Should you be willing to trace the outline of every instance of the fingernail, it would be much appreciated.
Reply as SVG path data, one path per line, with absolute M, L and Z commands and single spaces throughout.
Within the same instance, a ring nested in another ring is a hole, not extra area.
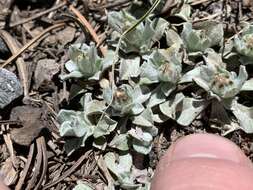
M 204 158 L 217 159 L 228 160 L 239 164 L 248 165 L 252 165 L 250 161 L 243 153 L 237 145 L 236 145 L 232 142 L 222 137 L 216 135 L 206 134 L 193 134 L 195 135 L 190 135 L 178 140 L 171 148 L 169 152 L 170 156 L 169 160 L 171 161 L 176 160 L 194 158 Z

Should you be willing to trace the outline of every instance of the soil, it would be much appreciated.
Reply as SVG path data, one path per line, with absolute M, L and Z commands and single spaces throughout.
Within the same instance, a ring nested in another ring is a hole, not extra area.
M 107 183 L 106 170 L 97 163 L 100 151 L 89 146 L 80 149 L 69 156 L 63 151 L 64 140 L 59 134 L 59 124 L 56 117 L 60 109 L 72 107 L 69 101 L 69 82 L 63 82 L 59 79 L 59 75 L 65 72 L 64 64 L 68 59 L 67 49 L 70 44 L 81 42 L 89 43 L 98 37 L 101 55 L 106 48 L 107 35 L 111 32 L 107 24 L 107 12 L 113 10 L 120 10 L 130 5 L 130 0 L 73 0 L 69 1 L 59 0 L 0 0 L 0 66 L 17 75 L 18 81 L 23 88 L 23 92 L 11 99 L 11 103 L 0 109 L 0 169 L 6 184 L 11 188 L 16 190 L 27 189 L 73 189 L 78 180 L 86 181 L 97 189 L 103 189 Z M 194 0 L 192 4 L 193 20 L 205 19 L 220 11 L 224 13 L 217 18 L 224 24 L 224 29 L 232 36 L 241 30 L 240 24 L 244 21 L 253 22 L 253 1 L 249 0 Z M 143 157 L 137 154 L 134 159 L 139 168 L 148 166 L 154 170 L 159 159 L 173 142 L 183 136 L 194 133 L 210 133 L 224 135 L 224 129 L 212 128 L 208 121 L 209 113 L 205 112 L 202 119 L 197 119 L 189 127 L 182 127 L 173 122 L 167 123 L 159 128 L 159 135 L 155 138 L 152 151 L 149 155 Z M 234 131 L 224 136 L 240 146 L 247 156 L 253 161 L 253 136 L 240 131 Z M 172 10 L 176 5 L 173 0 L 167 0 L 166 5 L 162 11 L 161 16 L 167 19 L 172 23 L 177 21 L 170 15 Z M 86 18 L 89 26 L 82 26 L 75 20 L 82 17 Z M 2 80 L 0 74 L 0 91 L 6 83 Z M 92 30 L 86 29 L 91 26 Z

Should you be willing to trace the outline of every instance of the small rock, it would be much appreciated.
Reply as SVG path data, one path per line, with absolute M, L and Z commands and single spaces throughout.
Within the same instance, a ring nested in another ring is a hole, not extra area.
M 14 108 L 11 113 L 11 119 L 13 120 L 17 120 L 21 122 L 23 127 L 19 128 L 14 128 L 10 133 L 11 135 L 11 139 L 16 143 L 20 145 L 27 146 L 29 146 L 35 138 L 37 138 L 42 129 L 46 127 L 45 126 L 43 122 L 43 113 L 42 108 L 38 108 L 30 106 L 20 106 Z
M 64 46 L 68 43 L 73 41 L 73 40 L 75 36 L 76 29 L 72 27 L 68 27 L 70 26 L 67 27 L 63 30 L 58 33 L 57 36 L 58 41 Z
M 2 109 L 9 104 L 14 100 L 19 97 L 23 94 L 23 90 L 19 81 L 15 74 L 5 69 L 0 68 L 0 109 Z
M 52 80 L 54 75 L 58 73 L 60 68 L 59 67 L 55 60 L 51 59 L 41 59 L 43 60 L 39 60 L 36 67 L 34 76 L 35 84 L 35 89 L 39 90 L 44 91 L 52 90 L 54 88 L 54 84 Z

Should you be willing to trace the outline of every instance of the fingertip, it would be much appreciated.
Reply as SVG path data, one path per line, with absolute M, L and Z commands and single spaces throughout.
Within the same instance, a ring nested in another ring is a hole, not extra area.
M 152 190 L 160 190 L 164 189 L 171 190 L 175 189 L 186 190 L 194 189 L 195 190 L 214 190 L 218 189 L 227 190 L 250 190 L 253 185 L 253 174 L 252 163 L 234 143 L 220 136 L 208 134 L 196 134 L 184 137 L 175 142 L 169 149 L 165 155 L 163 156 L 158 165 L 152 182 Z

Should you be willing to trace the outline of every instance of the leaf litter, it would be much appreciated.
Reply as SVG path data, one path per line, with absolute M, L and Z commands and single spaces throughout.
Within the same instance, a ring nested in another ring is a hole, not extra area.
M 150 183 L 158 160 L 171 143 L 180 137 L 192 133 L 207 132 L 218 133 L 227 137 L 239 144 L 246 154 L 251 155 L 252 140 L 249 135 L 253 132 L 251 95 L 253 88 L 251 66 L 253 61 L 252 42 L 252 8 L 250 2 L 244 1 L 242 7 L 233 2 L 215 1 L 181 0 L 167 1 L 163 0 L 137 1 L 119 1 L 119 3 L 107 0 L 100 10 L 96 1 L 89 1 L 88 8 L 78 3 L 58 7 L 56 12 L 47 13 L 39 19 L 41 26 L 37 27 L 35 22 L 31 21 L 15 29 L 24 31 L 21 37 L 13 28 L 15 37 L 25 46 L 11 60 L 20 55 L 27 64 L 25 76 L 31 86 L 27 95 L 22 99 L 21 83 L 19 89 L 14 89 L 18 95 L 6 95 L 7 89 L 3 87 L 3 96 L 10 98 L 1 108 L 1 119 L 3 142 L 1 149 L 7 148 L 10 158 L 2 157 L 1 171 L 10 176 L 8 184 L 19 188 L 68 189 L 150 189 Z M 27 34 L 32 35 L 59 19 L 52 14 L 61 15 L 65 7 L 78 18 L 67 22 L 67 28 L 55 30 L 50 39 L 60 39 L 53 43 L 47 38 L 40 44 L 34 44 L 36 40 L 27 45 Z M 8 56 L 3 63 L 15 79 L 16 69 L 9 65 Z M 40 2 L 35 1 L 30 6 L 35 6 L 34 13 L 16 5 L 18 9 L 29 14 L 36 14 L 36 4 L 41 6 Z M 90 14 L 87 20 L 76 8 L 82 11 L 89 9 Z M 11 168 L 12 174 L 5 173 L 11 162 L 16 164 Z M 33 44 L 37 46 L 36 51 L 27 48 Z M 106 41 L 98 41 L 102 35 Z M 0 26 L 6 23 L 0 19 Z M 3 44 L 4 52 L 9 51 Z M 21 13 L 15 17 L 24 17 Z M 89 35 L 84 27 L 88 27 Z M 240 13 L 240 17 L 235 16 Z M 23 175 L 22 170 L 26 171 Z

